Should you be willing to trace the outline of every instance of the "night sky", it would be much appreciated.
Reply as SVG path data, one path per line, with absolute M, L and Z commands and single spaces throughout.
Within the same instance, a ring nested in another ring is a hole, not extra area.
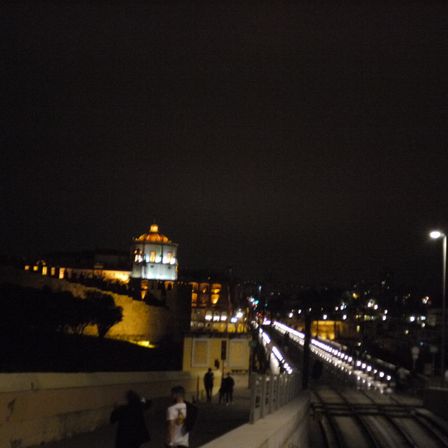
M 0 7 L 1 182 L 0 253 L 22 255 L 97 247 L 127 249 L 131 238 L 145 231 L 155 218 L 166 235 L 180 243 L 181 266 L 217 268 L 233 265 L 236 273 L 246 277 L 272 276 L 282 280 L 341 283 L 362 278 L 376 280 L 386 266 L 396 273 L 397 280 L 425 288 L 439 285 L 441 243 L 427 240 L 426 232 L 437 225 L 448 229 L 448 39 L 446 2 L 350 2 L 298 1 L 263 2 L 30 2 Z

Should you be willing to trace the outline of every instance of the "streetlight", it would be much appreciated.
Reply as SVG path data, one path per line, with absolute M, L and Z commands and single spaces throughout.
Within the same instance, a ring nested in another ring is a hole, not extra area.
M 429 236 L 433 239 L 443 239 L 443 245 L 442 286 L 442 315 L 441 338 L 441 386 L 444 387 L 445 379 L 445 337 L 446 315 L 446 274 L 447 252 L 447 238 L 446 234 L 438 230 L 435 230 L 430 232 Z

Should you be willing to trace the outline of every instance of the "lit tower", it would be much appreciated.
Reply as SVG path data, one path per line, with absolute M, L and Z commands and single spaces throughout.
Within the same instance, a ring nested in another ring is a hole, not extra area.
M 166 236 L 160 233 L 157 224 L 152 224 L 148 232 L 141 235 L 133 240 L 132 247 L 133 264 L 132 265 L 132 279 L 162 280 L 176 280 L 178 268 L 177 251 L 178 244 L 174 243 Z

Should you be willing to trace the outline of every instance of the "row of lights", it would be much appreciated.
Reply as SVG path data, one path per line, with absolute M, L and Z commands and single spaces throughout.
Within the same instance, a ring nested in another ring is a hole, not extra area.
M 312 337 L 310 349 L 314 353 L 321 359 L 327 363 L 332 365 L 340 370 L 350 376 L 355 375 L 357 382 L 367 385 L 370 389 L 372 387 L 383 392 L 392 378 L 390 376 L 366 363 L 359 361 L 354 361 L 353 357 L 333 347 Z M 274 328 L 282 334 L 289 333 L 291 339 L 303 346 L 305 337 L 304 333 L 287 326 L 279 322 L 275 321 L 273 324 Z
M 413 315 L 409 316 L 409 322 L 421 321 L 425 321 L 427 317 L 423 315 L 419 316 L 414 316 Z M 381 318 L 384 322 L 387 318 L 388 311 L 386 308 L 381 316 Z M 376 310 L 378 309 L 378 305 L 376 304 L 370 304 L 371 300 L 367 306 Z M 328 320 L 328 315 L 329 314 L 325 313 L 322 316 L 322 320 Z M 347 320 L 347 314 L 344 314 L 341 316 L 342 320 Z M 289 318 L 293 318 L 293 312 L 290 312 L 288 315 Z M 301 310 L 298 310 L 298 314 L 301 314 Z M 339 308 L 340 307 L 336 307 L 336 312 Z M 426 326 L 423 322 L 422 327 Z
M 266 351 L 271 351 L 277 364 L 278 369 L 281 365 L 285 369 L 288 374 L 292 374 L 293 370 L 286 360 L 277 346 L 273 345 L 272 341 L 268 334 L 259 327 L 259 333 L 260 339 Z M 257 328 L 259 324 L 253 323 L 253 325 Z
M 207 312 L 205 316 L 205 321 L 223 322 L 227 321 L 227 317 L 228 318 L 226 313 L 215 313 Z M 230 318 L 230 322 L 232 323 L 236 323 L 244 317 L 244 313 L 240 310 L 237 310 L 236 314 Z

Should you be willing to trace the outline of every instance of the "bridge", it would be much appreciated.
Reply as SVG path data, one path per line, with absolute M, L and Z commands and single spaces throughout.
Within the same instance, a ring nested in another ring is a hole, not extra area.
M 310 349 L 315 361 L 322 362 L 324 369 L 322 377 L 311 382 L 310 397 L 309 446 L 314 447 L 406 447 L 448 447 L 448 422 L 425 408 L 422 399 L 395 391 L 396 381 L 394 377 L 395 365 L 370 357 L 368 361 L 357 359 L 349 353 L 347 347 L 337 343 L 311 338 Z M 258 328 L 260 339 L 268 351 L 272 353 L 275 365 L 283 365 L 288 375 L 298 368 L 299 351 L 303 349 L 305 342 L 305 334 L 279 322 L 273 322 L 268 326 Z M 438 392 L 448 398 L 448 390 Z M 283 346 L 284 353 L 280 352 Z
M 265 351 L 270 373 L 266 375 L 252 373 L 248 390 L 248 376 L 237 377 L 238 386 L 235 403 L 228 407 L 214 403 L 210 404 L 199 401 L 200 419 L 191 439 L 191 447 L 215 448 L 240 447 L 248 448 L 347 447 L 448 447 L 448 425 L 441 415 L 446 409 L 447 390 L 437 390 L 423 396 L 396 393 L 395 386 L 394 366 L 377 359 L 356 359 L 344 345 L 311 338 L 310 350 L 313 361 L 322 363 L 323 371 L 320 378 L 311 379 L 308 390 L 302 390 L 303 351 L 305 343 L 305 335 L 281 322 L 274 322 L 269 325 L 254 325 L 260 345 Z M 0 447 L 11 448 L 40 447 L 53 448 L 104 448 L 113 446 L 114 428 L 108 424 L 108 418 L 115 403 L 121 400 L 126 390 L 132 388 L 146 396 L 154 398 L 154 405 L 147 417 L 153 440 L 146 447 L 162 446 L 164 433 L 164 412 L 170 387 L 175 384 L 184 384 L 190 398 L 202 397 L 202 382 L 200 378 L 184 372 L 162 372 L 140 373 L 125 372 L 121 373 L 47 374 L 0 374 L 0 415 L 3 423 L 0 427 Z M 430 411 L 439 399 L 439 415 Z M 424 398 L 431 395 L 429 402 Z

